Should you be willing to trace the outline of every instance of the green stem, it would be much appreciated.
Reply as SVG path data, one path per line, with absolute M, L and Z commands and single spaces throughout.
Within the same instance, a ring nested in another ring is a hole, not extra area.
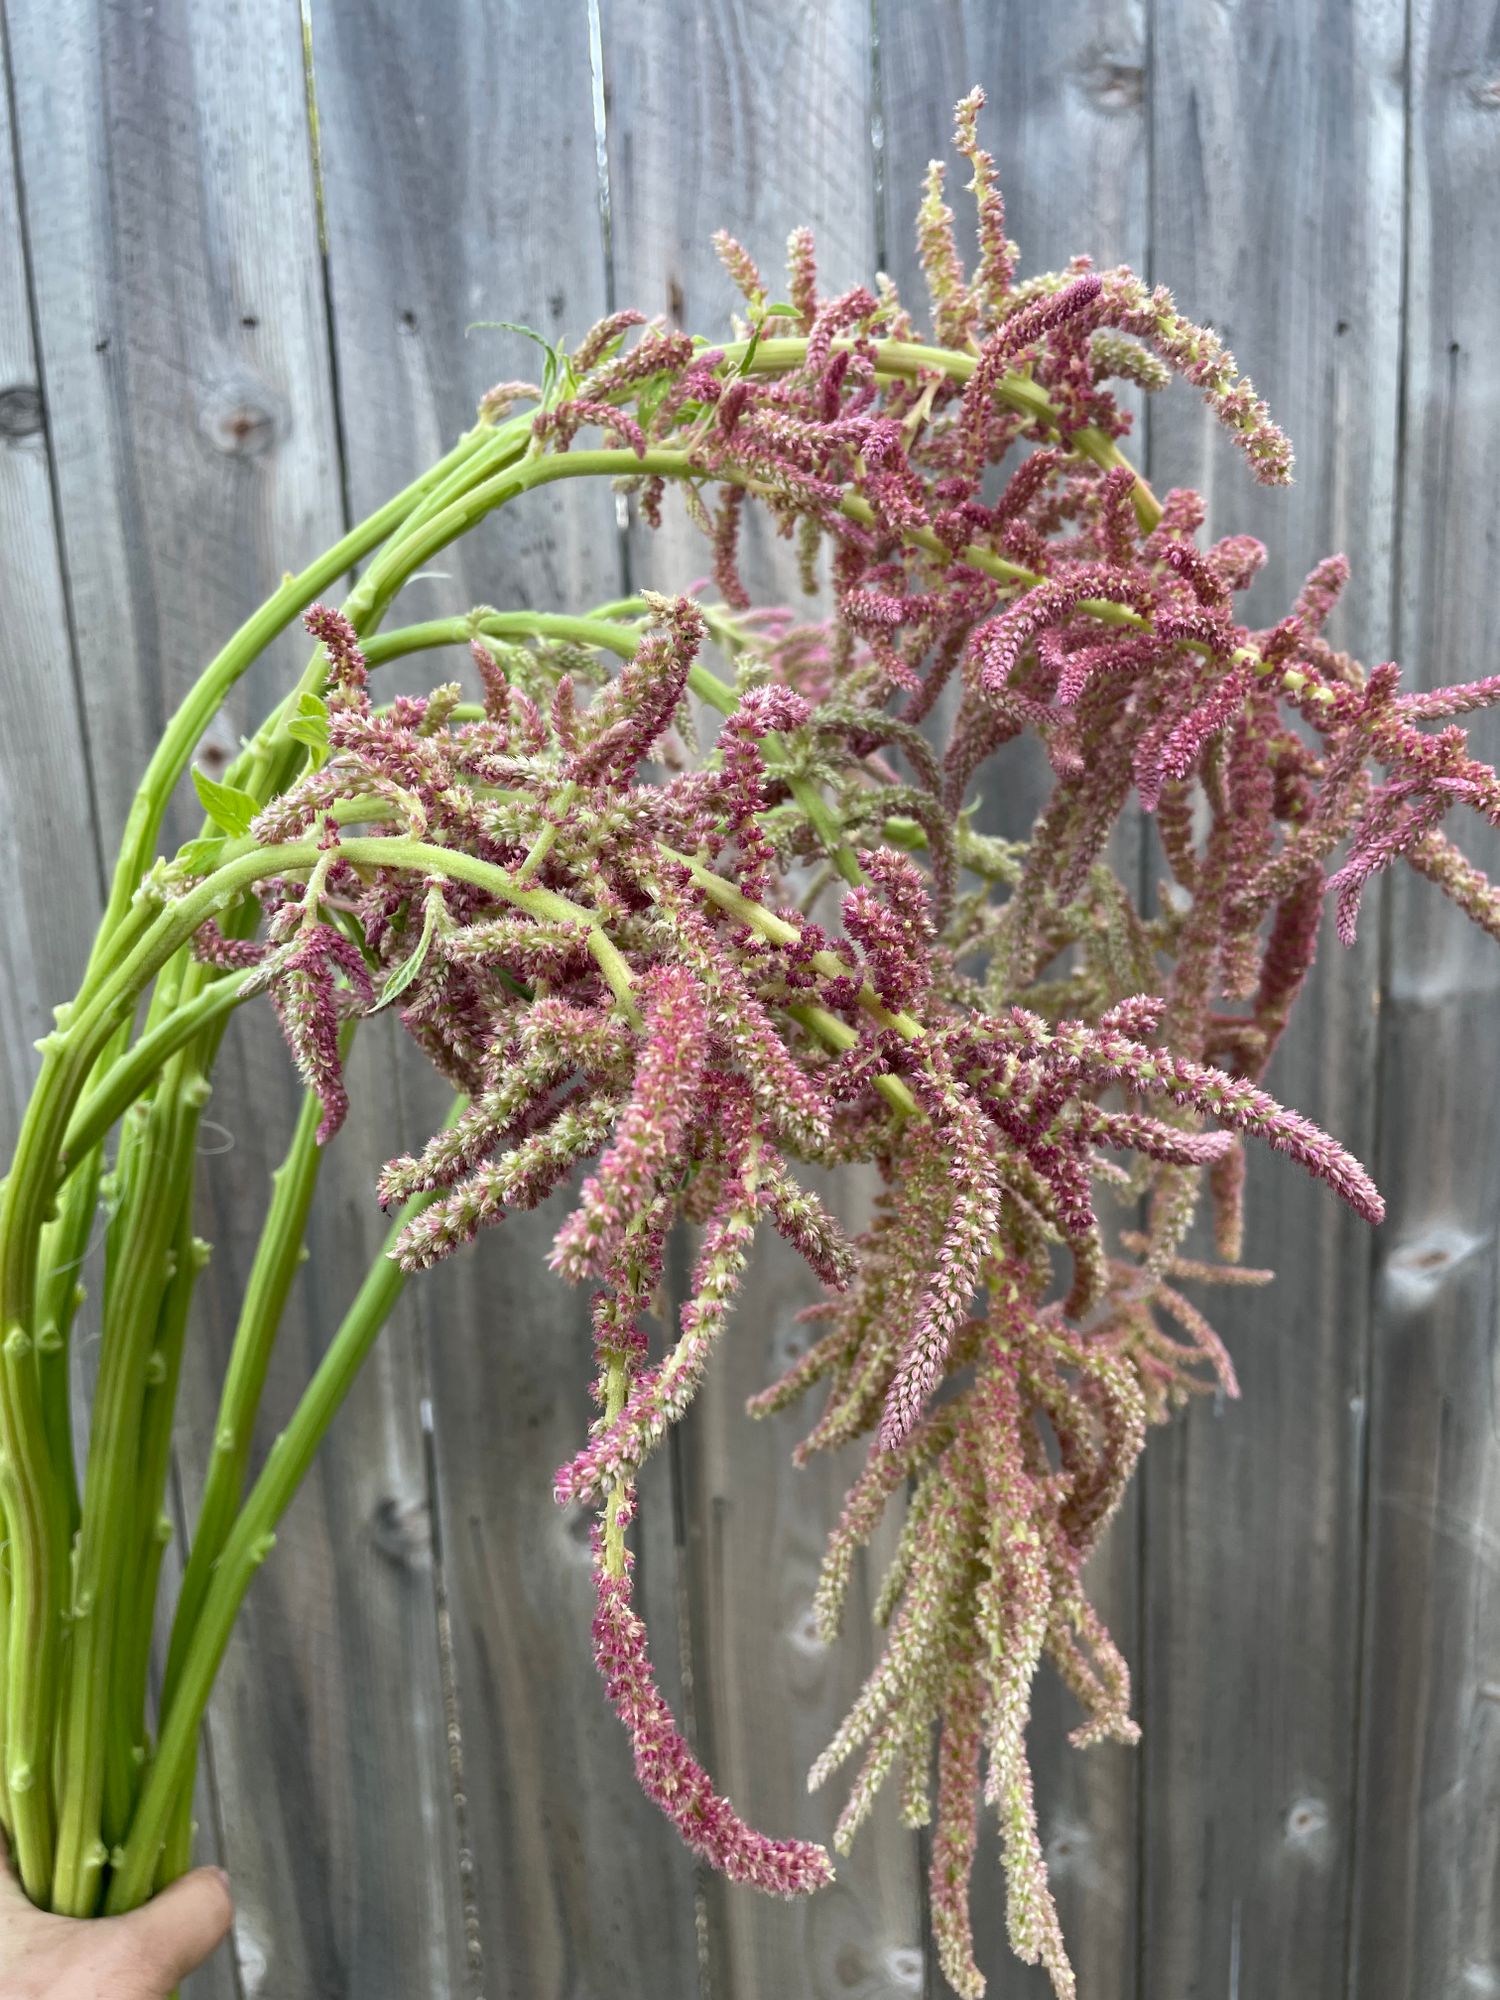
M 173 1523 L 164 1508 L 171 1453 L 173 1417 L 190 1306 L 198 1278 L 210 1257 L 210 1246 L 193 1233 L 191 1198 L 183 1204 L 174 1241 L 173 1263 L 147 1367 L 142 1411 L 134 1543 L 126 1573 L 134 1582 L 119 1598 L 112 1727 L 106 1773 L 104 1840 L 111 1847 L 125 1836 L 142 1774 L 147 1747 L 145 1704 L 158 1580 Z
M 109 1759 L 112 1677 L 120 1665 L 114 1654 L 125 1553 L 135 1541 L 141 1413 L 148 1366 L 170 1275 L 168 1251 L 191 1189 L 197 1119 L 209 1087 L 188 1050 L 173 1058 L 146 1112 L 134 1167 L 134 1198 L 116 1219 L 117 1241 L 111 1245 L 99 1377 L 96 1385 L 71 1607 L 71 1648 L 61 1713 L 63 1756 L 51 1907 L 64 1915 L 94 1914 L 108 1850 L 102 1836 L 106 1770 Z
M 78 1531 L 80 1508 L 73 1444 L 69 1384 L 69 1336 L 74 1315 L 84 1296 L 81 1269 L 98 1205 L 98 1192 L 102 1163 L 102 1147 L 94 1142 L 80 1152 L 79 1167 L 61 1197 L 57 1217 L 44 1226 L 39 1247 L 37 1332 L 36 1339 L 40 1390 L 53 1467 L 66 1499 L 69 1537 Z
M 406 1277 L 391 1255 L 397 1236 L 435 1196 L 423 1194 L 406 1204 L 344 1318 L 285 1431 L 276 1439 L 214 1566 L 200 1616 L 186 1648 L 173 1698 L 165 1709 L 158 1742 L 106 1901 L 109 1913 L 121 1913 L 139 1904 L 149 1894 L 172 1813 L 192 1766 L 198 1730 L 235 1617 L 252 1577 L 271 1549 L 276 1528 L 404 1286 Z
M 789 776 L 787 782 L 791 793 L 843 879 L 851 886 L 861 886 L 865 879 L 854 851 L 845 840 L 842 822 L 824 799 L 816 782 L 808 776 Z
M 493 510 L 531 488 L 574 477 L 626 477 L 701 478 L 707 476 L 691 451 L 659 449 L 639 455 L 628 449 L 601 449 L 528 459 L 468 488 L 453 504 L 428 518 L 399 547 L 375 559 L 352 595 L 347 608 L 357 627 L 380 617 L 408 576 Z M 1002 582 L 1033 586 L 1045 580 L 1037 573 L 973 543 L 959 551 L 956 559 Z M 1076 608 L 1101 622 L 1150 631 L 1152 622 L 1127 606 L 1103 599 L 1084 599 Z M 932 530 L 917 528 L 903 531 L 902 539 L 949 565 L 956 557 Z M 855 494 L 844 494 L 839 504 L 846 518 L 871 526 L 876 518 L 868 504 Z M 751 472 L 725 465 L 711 476 L 758 491 L 759 483 Z M 1259 654 L 1245 647 L 1239 656 L 1260 670 Z
M 458 617 L 438 619 L 371 635 L 361 643 L 367 664 L 372 669 L 421 650 L 466 644 L 476 632 L 489 637 L 516 639 L 537 636 L 608 650 L 623 658 L 632 658 L 640 643 L 639 633 L 595 616 L 584 618 L 526 611 L 513 613 L 488 613 L 477 619 Z
M 0 1542 L 0 1744 L 7 1740 L 3 1734 L 8 1722 L 9 1698 L 9 1677 L 4 1667 L 9 1655 L 9 1633 L 11 1613 L 11 1543 L 8 1526 L 14 1503 L 12 1482 L 0 1461 L 0 1529 L 5 1530 L 5 1539 Z M 0 1759 L 0 1821 L 12 1853 L 16 1845 L 13 1823 L 13 1810 L 5 1762 Z
M 8 1636 L 5 1778 L 10 1800 L 13 1855 L 26 1893 L 45 1908 L 51 1884 L 53 1848 L 51 1758 L 57 1663 L 69 1533 L 69 1509 L 51 1457 L 35 1358 L 38 1256 L 42 1227 L 52 1203 L 56 1157 L 69 1107 L 108 1033 L 89 1046 L 58 1034 L 44 1038 L 41 1071 L 23 1121 L 0 1205 L 0 1467 L 10 1537 L 11 1607 Z
M 241 1001 L 242 978 L 233 974 L 217 977 L 199 993 L 168 1012 L 130 1047 L 129 1053 L 107 1069 L 78 1106 L 69 1125 L 62 1150 L 62 1178 L 70 1184 L 77 1168 L 146 1089 L 172 1055 L 204 1030 L 222 1021 Z
M 163 1705 L 170 1705 L 182 1668 L 182 1663 L 217 1561 L 242 1495 L 255 1422 L 279 1323 L 302 1256 L 303 1239 L 323 1153 L 316 1136 L 323 1109 L 315 1093 L 305 1095 L 294 1133 L 282 1163 L 272 1173 L 272 1194 L 244 1293 L 221 1395 L 207 1476 L 174 1618 L 162 1694 Z M 348 1023 L 341 1038 L 345 1053 L 352 1035 Z
M 624 1576 L 626 1564 L 624 1514 L 630 1495 L 629 1483 L 612 1485 L 606 1500 L 604 1522 L 604 1568 L 607 1575 L 617 1580 Z M 606 1429 L 615 1422 L 624 1407 L 628 1391 L 628 1365 L 622 1356 L 612 1354 L 606 1366 L 603 1423 Z
M 445 488 L 450 476 L 464 467 L 492 434 L 481 430 L 468 432 L 441 461 L 352 530 L 304 570 L 286 580 L 239 629 L 205 669 L 167 725 L 139 785 L 128 816 L 106 909 L 98 934 L 96 951 L 124 918 L 137 885 L 154 854 L 166 805 L 194 750 L 230 689 L 280 632 L 405 521 L 431 492 Z

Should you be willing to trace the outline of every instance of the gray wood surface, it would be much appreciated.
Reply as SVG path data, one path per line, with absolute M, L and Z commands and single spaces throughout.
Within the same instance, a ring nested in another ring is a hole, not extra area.
M 1466 1994 L 1500 1989 L 1500 1459 L 1496 1447 L 1496 1228 L 1500 1183 L 1494 1056 L 1500 973 L 1483 939 L 1423 882 L 1393 881 L 1380 1042 L 1380 1175 L 1390 1217 L 1374 1248 L 1364 1652 L 1349 1991 L 1380 2000 L 1415 1992 Z M 1487 384 L 1500 223 L 1493 198 L 1500 157 L 1493 11 L 1482 5 L 1419 5 L 1412 11 L 1403 442 L 1395 588 L 1398 649 L 1417 685 L 1495 671 L 1497 646 L 1477 579 L 1492 572 L 1500 533 L 1500 503 L 1490 469 L 1500 440 L 1500 414 Z M 1500 841 L 1470 823 L 1463 844 L 1489 870 L 1500 862 Z M 1500 755 L 1494 717 L 1476 717 L 1471 739 L 1482 755 Z
M 1243 1400 L 1221 1407 L 1207 1398 L 1148 1446 L 1145 1464 L 1141 1992 L 1335 1993 L 1341 1988 L 1350 1864 L 1368 1322 L 1363 1281 L 1370 1231 L 1278 1157 L 1251 1147 L 1245 1223 L 1249 1261 L 1274 1264 L 1279 1279 L 1268 1291 L 1198 1295 L 1235 1355 Z M 1254 487 L 1238 454 L 1187 390 L 1162 398 L 1153 411 L 1149 461 L 1157 491 L 1188 483 L 1206 492 L 1213 532 L 1257 532 L 1271 553 L 1248 604 L 1265 624 L 1284 614 L 1314 559 L 1342 549 L 1356 574 L 1330 635 L 1368 661 L 1387 656 L 1400 319 L 1391 289 L 1400 260 L 1402 11 L 1399 1 L 1220 5 L 1211 0 L 1157 10 L 1152 45 L 1152 274 L 1170 283 L 1183 309 L 1216 324 L 1295 441 L 1298 477 L 1291 491 Z M 1352 953 L 1324 925 L 1318 967 L 1266 1081 L 1367 1160 L 1374 1148 L 1379 908 L 1372 902 Z
M 36 1065 L 32 1042 L 51 1027 L 50 1009 L 77 981 L 100 904 L 99 859 L 53 504 L 46 423 L 46 396 L 36 348 L 9 103 L 0 100 L 0 599 L 6 607 L 6 643 L 0 651 L 0 693 L 8 723 L 0 737 L 0 872 L 4 879 L 5 949 L 0 958 L 0 1057 L 5 1083 L 0 1113 L 7 1144 L 17 1128 Z M 44 855 L 71 850 L 75 861 L 62 877 L 37 865 Z
M 1369 660 L 1395 651 L 1417 683 L 1492 672 L 1500 412 L 1489 384 L 1499 261 L 1500 80 L 1491 8 L 1477 0 L 1058 0 L 840 0 L 793 10 L 769 1 L 312 0 L 321 189 L 313 167 L 299 0 L 5 0 L 6 90 L 0 101 L 0 1042 L 8 1142 L 51 1005 L 71 988 L 130 789 L 165 716 L 210 652 L 271 586 L 448 445 L 491 380 L 532 370 L 524 340 L 472 322 L 511 319 L 571 340 L 612 302 L 714 333 L 735 302 L 707 238 L 722 223 L 774 274 L 791 225 L 811 221 L 830 289 L 888 266 L 922 312 L 910 232 L 921 168 L 948 145 L 953 100 L 977 80 L 1026 271 L 1082 250 L 1137 263 L 1223 332 L 1295 440 L 1298 485 L 1261 492 L 1183 389 L 1156 403 L 1138 443 L 1157 486 L 1202 485 L 1215 531 L 1257 531 L 1272 550 L 1255 611 L 1273 619 L 1317 555 L 1342 547 L 1357 575 L 1333 636 Z M 1248 1251 L 1281 1271 L 1273 1292 L 1215 1302 L 1245 1393 L 1151 1438 L 1145 1475 L 1091 1581 L 1136 1670 L 1142 1749 L 1067 1750 L 1068 1698 L 1044 1683 L 1031 1736 L 1043 1831 L 1085 2000 L 1209 1994 L 1361 2000 L 1500 1992 L 1500 1481 L 1493 1415 L 1500 1194 L 1493 949 L 1420 881 L 1370 897 L 1354 953 L 1332 939 L 1269 1084 L 1375 1163 L 1391 1215 L 1375 1239 L 1279 1159 L 1252 1162 Z M 589 1656 L 587 1547 L 549 1482 L 589 1418 L 587 1309 L 544 1271 L 549 1210 L 413 1287 L 254 1588 L 211 1712 L 198 1810 L 239 1891 L 236 1945 L 191 1987 L 200 2000 L 532 1996 L 895 1996 L 942 1989 L 923 1945 L 918 1846 L 886 1803 L 822 1900 L 786 1907 L 700 1879 L 634 1781 Z M 837 1800 L 806 1797 L 802 1778 L 869 1664 L 861 1590 L 836 1653 L 810 1644 L 806 1604 L 844 1468 L 791 1469 L 799 1417 L 751 1426 L 742 1399 L 782 1365 L 807 1280 L 768 1245 L 700 1406 L 643 1496 L 641 1581 L 659 1671 L 721 1787 L 771 1831 L 828 1834 Z M 184 1372 L 176 1483 L 192 1518 L 237 1299 L 297 1094 L 266 1018 L 231 1028 L 204 1137 L 200 1229 L 215 1240 Z M 687 522 L 621 538 L 610 495 L 556 487 L 521 504 L 410 589 L 401 620 L 493 602 L 581 606 L 631 585 L 682 589 L 709 566 Z M 356 1055 L 355 1114 L 323 1171 L 317 1261 L 300 1282 L 266 1398 L 264 1439 L 286 1415 L 378 1237 L 372 1170 L 443 1108 L 379 1023 Z M 987 1829 L 976 1868 L 978 1948 L 994 1994 L 1044 1990 L 1006 1956 L 996 1839 Z M 205 750 L 221 758 L 302 662 L 294 635 L 216 723 Z M 1025 830 L 1037 791 L 1019 769 L 985 806 L 995 828 Z M 762 535 L 746 556 L 757 589 L 790 591 L 784 550 Z M 464 667 L 431 655 L 392 670 L 413 686 Z

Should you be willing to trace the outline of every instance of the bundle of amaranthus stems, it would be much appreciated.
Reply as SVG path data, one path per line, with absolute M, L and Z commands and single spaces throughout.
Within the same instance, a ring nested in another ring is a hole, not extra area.
M 1359 1164 L 1259 1083 L 1313 960 L 1325 898 L 1348 939 L 1365 882 L 1400 856 L 1498 936 L 1500 897 L 1438 828 L 1457 801 L 1500 822 L 1500 784 L 1448 718 L 1500 697 L 1500 680 L 1404 694 L 1392 664 L 1366 672 L 1322 637 L 1346 565 L 1324 560 L 1280 623 L 1250 631 L 1234 608 L 1265 554 L 1248 536 L 1206 542 L 1195 492 L 1155 497 L 1122 456 L 1113 381 L 1196 384 L 1267 482 L 1289 477 L 1289 449 L 1219 343 L 1126 270 L 1069 269 L 1019 282 L 974 94 L 957 114 L 978 211 L 978 263 L 961 260 L 935 165 L 918 216 L 932 332 L 923 338 L 890 283 L 822 298 L 808 233 L 793 234 L 785 302 L 728 238 L 719 247 L 747 302 L 738 337 L 716 347 L 618 312 L 548 363 L 542 385 L 504 384 L 445 459 L 273 595 L 211 663 L 172 720 L 140 784 L 84 982 L 49 1034 L 0 1209 L 3 1819 L 28 1892 L 60 1912 L 123 1911 L 187 1865 L 196 1734 L 238 1606 L 309 1461 L 407 1276 L 591 1166 L 552 1263 L 593 1290 L 595 1420 L 556 1493 L 597 1511 L 595 1653 L 645 1788 L 697 1851 L 738 1881 L 799 1894 L 831 1875 L 821 1847 L 751 1831 L 694 1760 L 656 1687 L 630 1585 L 634 1478 L 702 1381 L 762 1221 L 795 1244 L 824 1288 L 806 1353 L 751 1406 L 773 1411 L 822 1382 L 828 1399 L 802 1450 L 869 1441 L 817 1591 L 819 1627 L 833 1635 L 856 1553 L 894 1502 L 906 1516 L 877 1604 L 886 1650 L 812 1779 L 864 1750 L 836 1839 L 842 1847 L 897 1764 L 906 1823 L 931 1817 L 934 1932 L 953 1987 L 978 1994 L 966 1905 L 981 1793 L 997 1809 L 1013 1946 L 1073 1991 L 1041 1853 L 1024 1745 L 1030 1686 L 1045 1654 L 1081 1704 L 1077 1742 L 1134 1738 L 1127 1667 L 1086 1598 L 1081 1577 L 1154 1421 L 1234 1371 L 1194 1297 L 1200 1285 L 1264 1278 L 1239 1266 L 1243 1139 L 1277 1146 L 1374 1222 L 1382 1203 Z M 205 1247 L 192 1232 L 195 1131 L 230 1013 L 265 988 L 309 1091 L 269 1206 L 241 1312 L 152 1731 L 145 1693 L 176 1382 Z M 392 1008 L 458 1093 L 449 1123 L 378 1182 L 398 1218 L 295 1413 L 249 1482 L 256 1411 L 324 1148 L 345 1111 L 342 1061 L 359 1016 Z M 577 616 L 491 610 L 382 631 L 405 581 L 488 515 L 549 481 L 614 478 L 654 523 L 671 487 L 709 535 L 717 604 L 651 596 Z M 156 856 L 165 807 L 227 691 L 299 615 L 318 643 L 304 675 L 218 783 L 197 776 L 209 827 L 170 859 Z M 746 502 L 764 506 L 835 607 L 814 623 L 750 608 L 735 563 Z M 977 834 L 968 795 L 979 768 L 1028 733 L 1044 744 L 1053 789 L 1027 843 Z M 80 1260 L 108 1185 L 99 1371 L 81 1480 L 73 1463 L 68 1351 Z M 796 1171 L 873 1162 L 884 1184 L 870 1227 L 850 1242 Z M 1145 902 L 1107 863 L 1108 836 L 1135 799 L 1153 816 L 1170 879 Z M 379 704 L 371 674 L 400 654 L 467 648 L 479 681 Z M 668 1233 L 696 1231 L 692 1294 L 674 1326 L 656 1324 Z M 1220 1263 L 1193 1261 L 1183 1245 L 1206 1185 Z M 693 716 L 722 716 L 713 746 L 697 751 Z M 1098 1188 L 1138 1227 L 1100 1226 Z M 340 611 L 316 602 L 364 563 Z

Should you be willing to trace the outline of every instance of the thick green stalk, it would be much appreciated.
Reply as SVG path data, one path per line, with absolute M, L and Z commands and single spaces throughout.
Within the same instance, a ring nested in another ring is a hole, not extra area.
M 285 1158 L 272 1174 L 272 1194 L 244 1294 L 221 1396 L 207 1476 L 174 1619 L 162 1697 L 164 1706 L 170 1703 L 209 1582 L 242 1495 L 256 1416 L 283 1310 L 302 1257 L 302 1245 L 322 1155 L 316 1136 L 323 1109 L 315 1093 L 307 1092 Z M 341 1041 L 346 1052 L 351 1037 L 347 1025 Z
M 434 1197 L 424 1193 L 405 1205 L 334 1337 L 285 1431 L 277 1438 L 214 1567 L 205 1600 L 185 1655 L 173 1698 L 164 1711 L 159 1739 L 107 1898 L 107 1911 L 118 1914 L 138 1905 L 150 1893 L 163 1840 L 185 1784 L 190 1787 L 197 1733 L 218 1667 L 246 1589 L 274 1542 L 274 1531 L 405 1284 L 405 1276 L 391 1255 L 398 1234 Z
M 33 1347 L 36 1335 L 37 1273 L 41 1230 L 51 1208 L 57 1153 L 70 1106 L 107 1036 L 107 1031 L 91 1043 L 58 1033 L 44 1039 L 41 1072 L 23 1122 L 0 1204 L 0 1448 L 3 1457 L 5 1507 L 10 1533 L 11 1609 L 8 1636 L 5 1778 L 10 1798 L 12 1849 L 24 1887 L 33 1901 L 45 1907 L 51 1887 L 54 1825 L 51 1777 L 52 1722 L 56 1693 L 56 1670 L 70 1528 L 67 1499 L 52 1461 Z
M 114 937 L 98 948 L 80 1000 L 62 1014 L 64 1024 L 41 1041 L 42 1067 L 28 1106 L 0 1203 L 0 1446 L 6 1465 L 6 1511 L 10 1533 L 12 1610 L 8 1638 L 5 1774 L 12 1807 L 13 1846 L 22 1882 L 34 1902 L 48 1903 L 53 1867 L 53 1720 L 58 1688 L 58 1658 L 70 1536 L 69 1503 L 51 1456 L 34 1349 L 38 1329 L 38 1260 L 43 1227 L 51 1212 L 63 1139 L 77 1099 L 115 1033 L 127 1020 L 143 987 L 215 906 L 267 872 L 253 855 L 221 873 L 208 893 L 191 892 L 154 918 L 146 907 L 127 910 Z
M 109 1758 L 112 1676 L 120 1664 L 114 1656 L 119 1594 L 125 1579 L 125 1554 L 134 1548 L 137 1523 L 139 1440 L 146 1375 L 171 1274 L 166 1260 L 191 1188 L 194 1135 L 209 1086 L 188 1050 L 173 1058 L 146 1112 L 137 1151 L 135 1200 L 116 1219 L 107 1287 L 99 1377 L 96 1386 L 71 1605 L 71 1651 L 62 1706 L 63 1776 L 58 1799 L 58 1830 L 51 1907 L 66 1915 L 94 1914 L 108 1850 L 102 1835 L 106 1768 Z
M 69 1377 L 71 1324 L 84 1295 L 81 1271 L 97 1209 L 103 1150 L 95 1141 L 80 1151 L 77 1169 L 60 1198 L 56 1217 L 44 1226 L 39 1247 L 36 1351 L 41 1397 L 53 1468 L 66 1500 L 69 1537 L 78 1531 L 80 1506 L 73 1445 Z
M 231 975 L 216 977 L 204 988 L 168 1011 L 131 1046 L 127 1054 L 106 1069 L 78 1106 L 66 1133 L 62 1158 L 62 1178 L 70 1185 L 79 1164 L 89 1156 L 121 1117 L 146 1092 L 169 1058 L 206 1029 L 220 1024 L 241 1001 L 242 978 Z
M 106 1769 L 104 1840 L 111 1848 L 124 1837 L 143 1773 L 148 1745 L 145 1722 L 145 1702 L 159 1573 L 173 1524 L 164 1509 L 171 1454 L 173 1418 L 188 1318 L 196 1281 L 210 1258 L 210 1246 L 193 1233 L 190 1200 L 183 1205 L 174 1248 L 174 1262 L 147 1368 L 141 1421 L 134 1547 L 124 1569 L 132 1584 L 120 1596 L 109 1759 Z
M 361 644 L 367 663 L 372 669 L 420 650 L 466 644 L 476 632 L 485 636 L 514 639 L 537 636 L 608 650 L 625 659 L 632 658 L 640 643 L 640 633 L 597 617 L 573 617 L 526 611 L 514 613 L 487 613 L 478 618 L 454 617 L 429 621 L 369 636 Z
M 0 1743 L 4 1742 L 4 1732 L 8 1715 L 8 1674 L 3 1670 L 9 1654 L 9 1632 L 11 1612 L 11 1546 L 7 1531 L 4 1541 L 0 1543 Z M 15 1851 L 11 1798 L 4 1761 L 0 1759 L 0 1821 L 13 1856 Z M 7 1525 L 14 1502 L 10 1480 L 0 1460 L 0 1527 Z

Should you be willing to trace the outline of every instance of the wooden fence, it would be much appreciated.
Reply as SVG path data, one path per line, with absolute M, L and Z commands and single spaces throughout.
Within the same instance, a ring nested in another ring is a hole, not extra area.
M 0 800 L 4 1118 L 13 1130 L 50 1004 L 71 990 L 130 790 L 165 717 L 209 652 L 269 588 L 446 447 L 491 379 L 525 369 L 516 337 L 469 324 L 505 317 L 569 339 L 616 300 L 716 330 L 731 303 L 707 239 L 723 223 L 772 264 L 792 222 L 811 221 L 833 285 L 888 268 L 916 295 L 911 219 L 922 166 L 946 147 L 951 104 L 976 79 L 1028 268 L 1080 250 L 1137 264 L 1221 328 L 1296 441 L 1300 472 L 1290 494 L 1254 490 L 1185 390 L 1158 401 L 1137 439 L 1154 482 L 1202 485 L 1217 529 L 1260 532 L 1273 552 L 1256 604 L 1273 616 L 1317 554 L 1342 547 L 1357 571 L 1338 636 L 1367 660 L 1398 654 L 1415 682 L 1493 672 L 1500 493 L 1500 44 L 1487 0 L 597 0 L 314 0 L 305 22 L 295 0 L 3 0 L 7 90 L 0 102 Z M 1143 1747 L 1068 1751 L 1065 1698 L 1046 1691 L 1033 1731 L 1044 1834 L 1086 2000 L 1335 2000 L 1500 1994 L 1500 1464 L 1495 1353 L 1500 961 L 1424 884 L 1397 883 L 1370 910 L 1355 952 L 1332 943 L 1273 1085 L 1375 1164 L 1391 1217 L 1373 1237 L 1281 1162 L 1255 1163 L 1250 1241 L 1283 1275 L 1227 1324 L 1245 1396 L 1160 1433 L 1096 1579 L 1137 1675 Z M 545 1276 L 546 1212 L 412 1288 L 254 1589 L 207 1726 L 201 1823 L 238 1889 L 236 1943 L 192 1984 L 197 1997 L 870 1999 L 942 1991 L 925 1945 L 920 1843 L 883 1812 L 823 1898 L 785 1907 L 701 1878 L 636 1788 L 589 1658 L 587 1546 L 550 1500 L 550 1475 L 586 1423 L 587 1325 L 579 1301 Z M 840 1477 L 788 1465 L 795 1421 L 749 1426 L 741 1402 L 777 1365 L 801 1291 L 769 1258 L 700 1408 L 645 1494 L 643 1578 L 664 1675 L 721 1784 L 762 1825 L 826 1837 L 834 1809 L 802 1780 L 868 1664 L 862 1636 L 828 1654 L 809 1637 L 809 1588 Z M 192 1519 L 239 1287 L 296 1099 L 289 1065 L 262 1018 L 238 1021 L 225 1044 L 202 1167 L 203 1232 L 217 1245 L 185 1371 L 174 1498 Z M 579 606 L 641 583 L 680 588 L 704 566 L 690 537 L 621 535 L 608 494 L 533 497 L 412 590 L 413 617 L 482 601 Z M 379 1238 L 371 1169 L 425 1127 L 432 1089 L 371 1033 L 266 1401 L 271 1436 Z M 981 1954 L 997 1994 L 1042 1992 L 1006 1955 L 994 1837 L 977 1873 Z M 217 723 L 205 755 L 225 752 L 301 663 L 296 639 Z M 1025 827 L 1028 801 L 1005 798 L 992 823 Z

